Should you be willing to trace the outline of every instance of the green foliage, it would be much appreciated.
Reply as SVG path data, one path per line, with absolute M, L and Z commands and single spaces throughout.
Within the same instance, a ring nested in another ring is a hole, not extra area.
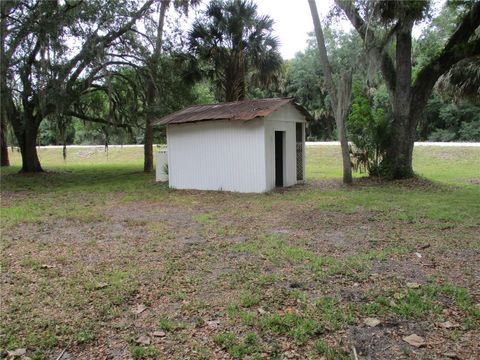
M 353 160 L 353 169 L 360 172 L 367 172 L 371 175 L 380 176 L 380 166 L 385 155 L 390 136 L 390 124 L 388 112 L 384 108 L 374 106 L 374 102 L 365 95 L 360 85 L 357 82 L 353 87 L 353 94 L 354 98 L 350 115 L 348 116 L 346 124 L 348 133 L 348 137 L 353 143 L 350 150 Z M 376 102 L 381 104 L 381 101 Z
M 215 95 L 214 93 L 210 87 L 210 84 L 206 81 L 202 81 L 204 82 L 199 82 L 194 85 L 192 91 L 193 94 L 195 98 L 195 102 L 198 104 L 211 104 L 215 102 Z
M 75 134 L 75 127 L 72 122 L 70 117 L 63 117 L 64 121 L 60 120 L 58 115 L 48 117 L 41 123 L 39 129 L 38 144 L 42 146 L 47 145 L 61 145 L 65 142 L 67 144 L 71 144 L 74 142 Z
M 286 96 L 293 97 L 308 110 L 313 117 L 313 120 L 307 124 L 307 138 L 310 140 L 329 140 L 334 137 L 335 129 L 335 121 L 327 93 L 322 86 L 321 79 L 322 74 L 317 50 L 309 48 L 303 53 L 298 53 L 295 58 L 287 62 L 284 89 Z
M 459 132 L 458 132 L 460 141 L 461 140 L 470 141 L 480 142 L 480 118 L 479 120 L 475 120 L 470 122 L 466 122 L 462 123 Z
M 278 82 L 279 76 L 282 66 L 282 60 L 278 50 L 278 41 L 272 34 L 273 21 L 268 15 L 257 15 L 257 5 L 249 0 L 214 0 L 209 3 L 202 17 L 195 22 L 190 33 L 190 48 L 203 63 L 203 72 L 212 80 L 216 87 L 218 100 L 229 101 L 237 101 L 245 98 L 247 87 L 252 84 L 260 84 L 265 87 L 275 86 Z
M 309 140 L 329 140 L 336 139 L 335 121 L 329 98 L 323 84 L 323 74 L 320 63 L 316 40 L 313 33 L 309 40 L 307 49 L 303 52 L 297 53 L 295 57 L 287 62 L 284 87 L 284 95 L 295 98 L 301 104 L 313 115 L 314 120 L 307 125 L 307 136 Z M 325 40 L 331 66 L 334 74 L 338 74 L 344 70 L 353 71 L 354 77 L 360 81 L 366 81 L 366 70 L 367 66 L 361 42 L 356 32 L 346 32 L 325 27 Z
M 418 129 L 420 138 L 424 140 L 427 139 L 431 141 L 478 141 L 480 138 L 480 107 L 467 102 L 457 104 L 450 100 L 443 100 L 439 97 L 435 95 L 428 102 L 424 118 L 420 124 Z
M 439 15 L 433 18 L 429 26 L 425 26 L 419 38 L 413 40 L 413 56 L 414 60 L 413 64 L 413 78 L 415 79 L 418 73 L 430 60 L 438 55 L 441 51 L 451 35 L 455 30 L 458 23 L 468 9 L 475 2 L 467 1 L 447 1 L 442 8 Z
M 409 0 L 398 1 L 383 0 L 379 1 L 373 2 L 374 6 L 372 12 L 376 12 L 381 21 L 387 23 L 391 23 L 397 20 L 420 20 L 424 18 L 427 13 L 430 4 L 428 0 Z
M 471 58 L 464 59 L 451 68 L 449 72 L 442 76 L 437 83 L 437 90 L 443 95 L 455 99 L 456 102 L 466 100 L 476 105 L 480 105 L 480 56 Z

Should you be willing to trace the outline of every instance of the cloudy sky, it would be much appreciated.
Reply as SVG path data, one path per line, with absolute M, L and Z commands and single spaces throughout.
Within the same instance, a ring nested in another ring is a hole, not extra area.
M 313 30 L 313 24 L 307 0 L 257 0 L 259 14 L 267 14 L 275 20 L 274 30 L 279 39 L 281 44 L 281 53 L 284 59 L 289 59 L 293 58 L 296 52 L 306 49 L 307 34 Z M 321 18 L 327 14 L 333 3 L 333 0 L 316 0 L 317 6 Z

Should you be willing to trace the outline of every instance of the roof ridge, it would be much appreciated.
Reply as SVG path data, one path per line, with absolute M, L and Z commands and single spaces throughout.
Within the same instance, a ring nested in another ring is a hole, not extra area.
M 287 97 L 283 98 L 275 98 L 251 99 L 225 103 L 205 104 L 195 104 L 161 118 L 154 121 L 155 125 L 177 124 L 182 123 L 194 122 L 212 120 L 241 120 L 245 121 L 268 116 L 279 108 L 289 103 L 293 105 L 307 117 L 310 116 L 306 110 L 295 102 L 293 97 Z

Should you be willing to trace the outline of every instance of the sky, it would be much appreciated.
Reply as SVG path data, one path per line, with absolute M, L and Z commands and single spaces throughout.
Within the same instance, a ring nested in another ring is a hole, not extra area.
M 294 57 L 295 53 L 305 50 L 308 37 L 308 33 L 313 31 L 313 22 L 311 17 L 309 5 L 307 0 L 256 0 L 258 7 L 258 13 L 269 15 L 275 22 L 274 26 L 275 34 L 280 39 L 280 50 L 281 54 L 284 59 L 290 59 Z M 320 18 L 325 17 L 333 4 L 333 0 L 317 0 L 316 3 Z

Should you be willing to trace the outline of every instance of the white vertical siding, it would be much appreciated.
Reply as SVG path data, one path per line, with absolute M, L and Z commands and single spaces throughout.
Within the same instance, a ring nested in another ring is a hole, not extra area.
M 187 124 L 167 125 L 167 132 L 169 181 L 171 187 L 179 189 L 219 190 L 243 192 L 263 192 L 267 190 L 265 172 L 264 118 L 247 121 L 207 121 Z
M 304 117 L 292 104 L 288 104 L 273 113 L 265 119 L 265 148 L 266 168 L 265 166 L 267 189 L 270 190 L 275 188 L 275 131 L 285 131 L 285 157 L 284 182 L 284 186 L 291 186 L 297 184 L 296 173 L 296 122 L 305 123 Z
M 163 150 L 162 150 L 158 152 L 157 151 L 156 164 L 156 181 L 158 182 L 162 181 L 160 182 L 168 181 L 168 173 L 166 172 L 166 168 L 168 164 L 168 158 L 167 151 Z

